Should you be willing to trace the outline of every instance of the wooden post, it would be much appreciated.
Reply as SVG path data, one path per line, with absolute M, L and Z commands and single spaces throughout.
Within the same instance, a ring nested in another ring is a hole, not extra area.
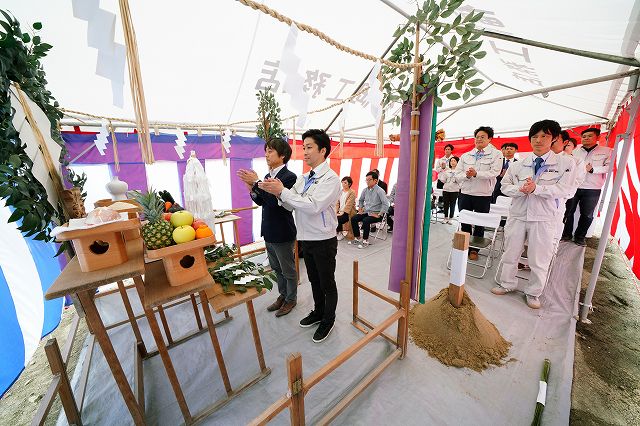
M 60 351 L 56 339 L 53 338 L 48 340 L 45 346 L 45 352 L 53 375 L 61 377 L 58 389 L 58 393 L 69 424 L 82 425 L 81 417 L 75 401 L 68 377 L 65 364 L 62 359 Z
M 409 321 L 408 321 L 410 297 L 410 286 L 409 282 L 403 280 L 401 283 L 400 302 L 400 310 L 404 310 L 404 316 L 398 319 L 397 345 L 402 351 L 400 359 L 403 359 L 406 354 L 408 338 L 408 327 Z
M 305 420 L 304 399 L 303 382 L 302 358 L 300 353 L 292 353 L 287 358 L 287 370 L 289 394 L 291 395 L 290 416 L 291 425 L 298 426 L 305 426 Z
M 353 263 L 353 318 L 353 322 L 356 323 L 358 315 L 358 292 L 359 270 L 359 264 L 357 260 L 354 260 Z
M 146 348 L 138 326 L 136 316 L 135 316 L 128 297 L 127 290 L 122 280 L 117 282 L 118 287 L 126 312 L 137 342 L 142 343 L 142 357 L 146 356 Z
M 467 253 L 469 246 L 469 242 L 470 234 L 466 232 L 456 231 L 453 237 L 452 247 L 451 266 L 450 281 L 448 293 L 448 297 L 450 302 L 454 307 L 459 308 L 462 304 L 464 292 L 464 281 L 466 273 L 467 257 Z
M 419 117 L 417 88 L 421 74 L 421 66 L 416 66 L 414 70 L 414 76 L 412 100 L 411 123 L 410 139 L 411 143 L 410 180 L 409 188 L 408 225 L 406 251 L 406 263 L 405 280 L 411 285 L 413 270 L 413 254 L 415 219 L 415 214 L 417 187 L 418 146 L 419 130 Z M 416 24 L 416 34 L 414 54 L 414 62 L 419 60 L 420 25 Z
M 194 294 L 191 294 L 190 297 L 197 325 L 198 329 L 202 331 L 203 327 L 201 319 L 198 308 L 196 299 Z

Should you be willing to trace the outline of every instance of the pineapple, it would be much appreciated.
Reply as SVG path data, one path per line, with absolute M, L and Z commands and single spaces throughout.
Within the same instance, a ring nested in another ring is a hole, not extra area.
M 173 228 L 171 224 L 165 220 L 163 215 L 164 211 L 164 202 L 152 188 L 149 192 L 143 194 L 139 191 L 131 191 L 130 196 L 142 206 L 145 217 L 148 222 L 142 228 L 142 236 L 148 249 L 154 250 L 169 246 L 174 243 L 172 237 Z

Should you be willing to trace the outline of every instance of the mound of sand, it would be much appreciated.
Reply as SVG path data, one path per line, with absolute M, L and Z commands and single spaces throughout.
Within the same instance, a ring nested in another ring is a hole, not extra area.
M 503 365 L 502 359 L 508 354 L 511 344 L 502 337 L 494 325 L 485 318 L 465 292 L 461 308 L 454 308 L 448 301 L 448 289 L 445 288 L 423 305 L 417 305 L 411 310 L 409 318 L 410 326 L 410 335 L 416 345 L 428 351 L 429 355 L 438 359 L 442 364 L 461 368 L 466 367 L 477 371 L 481 371 L 492 365 Z

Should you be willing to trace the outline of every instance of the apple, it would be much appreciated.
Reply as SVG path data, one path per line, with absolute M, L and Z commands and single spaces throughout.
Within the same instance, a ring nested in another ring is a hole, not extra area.
M 191 226 L 196 230 L 200 227 L 203 226 L 207 226 L 207 224 L 201 219 L 195 219 Z
M 194 219 L 192 213 L 183 209 L 182 211 L 175 212 L 171 215 L 170 219 L 170 223 L 176 228 L 180 226 L 190 226 L 193 222 Z
M 164 213 L 163 216 L 164 216 L 164 220 L 169 221 L 170 223 L 170 218 L 172 214 L 173 213 Z
M 175 228 L 172 234 L 174 241 L 178 244 L 185 243 L 194 240 L 196 236 L 196 232 L 191 226 L 187 225 L 183 225 Z

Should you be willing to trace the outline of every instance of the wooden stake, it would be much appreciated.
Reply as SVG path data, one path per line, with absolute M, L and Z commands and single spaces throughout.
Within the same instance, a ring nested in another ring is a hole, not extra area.
M 414 71 L 414 76 L 412 100 L 411 127 L 411 148 L 409 198 L 408 213 L 408 226 L 406 250 L 406 262 L 405 279 L 411 286 L 413 270 L 413 254 L 415 219 L 415 212 L 417 188 L 417 173 L 418 151 L 419 123 L 419 118 L 417 86 L 419 82 L 421 71 L 421 67 L 417 65 Z M 420 26 L 416 24 L 416 36 L 414 54 L 414 61 L 418 61 L 419 55 Z
M 45 346 L 45 352 L 52 372 L 54 376 L 59 376 L 61 380 L 59 385 L 58 392 L 62 404 L 69 423 L 81 426 L 82 424 L 80 414 L 75 400 L 73 394 L 68 377 L 65 364 L 62 358 L 56 339 L 54 338 L 48 340 Z
M 287 362 L 288 385 L 291 402 L 290 411 L 290 421 L 291 425 L 299 426 L 304 426 L 305 424 L 304 398 L 303 383 L 302 358 L 300 353 L 294 353 L 288 355 Z
M 458 281 L 449 283 L 448 297 L 450 302 L 454 307 L 459 308 L 462 304 L 464 293 L 464 284 L 459 281 L 463 281 L 466 271 L 467 251 L 469 247 L 469 243 L 470 233 L 458 231 L 454 233 L 452 246 L 454 251 L 457 249 L 458 253 L 462 253 L 462 259 L 460 262 L 464 261 L 464 265 L 461 265 L 454 260 L 456 256 L 452 252 L 451 273 L 451 281 Z

